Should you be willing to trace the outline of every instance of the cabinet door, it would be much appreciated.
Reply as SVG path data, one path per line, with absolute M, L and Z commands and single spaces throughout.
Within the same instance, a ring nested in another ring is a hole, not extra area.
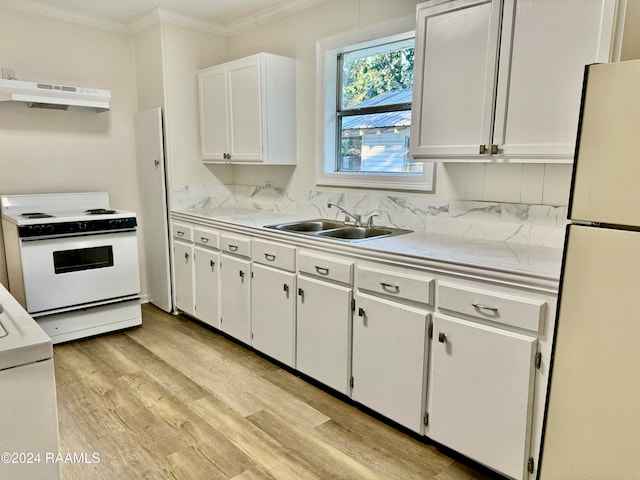
M 189 315 L 195 315 L 194 306 L 194 280 L 193 259 L 194 249 L 193 244 L 176 240 L 173 244 L 174 246 L 174 278 L 176 302 L 176 307 Z
M 536 342 L 535 338 L 505 331 L 483 325 L 436 315 L 434 319 L 432 354 L 430 373 L 429 414 L 428 437 L 512 478 L 519 479 L 524 478 L 529 451 Z
M 227 106 L 226 68 L 222 67 L 213 67 L 199 73 L 200 107 L 201 149 L 202 160 L 209 160 L 224 161 L 224 154 L 229 152 Z
M 422 433 L 425 408 L 424 402 L 426 389 L 427 312 L 382 299 L 377 298 L 358 292 L 356 296 L 356 314 L 353 319 L 353 348 L 352 375 L 354 379 L 352 398 L 381 414 L 418 433 Z
M 219 269 L 220 253 L 206 248 L 195 246 L 194 252 L 195 258 L 194 262 L 195 268 L 195 316 L 200 320 L 214 327 L 219 328 Z
M 297 345 L 296 364 L 298 370 L 348 396 L 349 392 L 351 329 L 351 309 L 352 289 L 309 278 L 298 277 L 297 312 Z
M 291 367 L 295 367 L 295 330 L 296 278 L 295 274 L 255 264 L 252 268 L 252 331 L 251 340 L 254 348 Z
M 254 162 L 262 160 L 262 124 L 263 108 L 261 86 L 261 70 L 259 57 L 252 56 L 245 59 L 230 63 L 227 68 L 228 101 L 229 109 L 229 150 L 232 162 L 241 161 L 249 161 Z
M 502 0 L 461 0 L 419 9 L 417 18 L 411 139 L 411 155 L 420 157 L 437 158 L 446 155 L 478 156 L 481 145 L 489 145 L 492 133 L 492 129 L 501 6 Z
M 251 267 L 250 261 L 222 254 L 221 258 L 220 297 L 221 308 L 220 329 L 235 338 L 250 345 L 251 323 L 251 283 L 250 279 Z
M 512 157 L 558 158 L 573 159 L 585 65 L 597 62 L 608 63 L 612 47 L 616 0 L 505 0 L 495 125 L 494 143 L 498 145 L 501 154 Z

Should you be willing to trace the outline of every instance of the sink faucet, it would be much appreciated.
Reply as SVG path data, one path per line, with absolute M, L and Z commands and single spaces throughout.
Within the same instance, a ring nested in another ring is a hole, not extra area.
M 350 225 L 361 226 L 361 215 L 357 214 L 352 214 L 347 211 L 343 208 L 336 204 L 328 201 L 327 206 L 328 208 L 335 207 L 345 214 L 345 222 L 344 220 L 345 225 Z M 348 221 L 350 216 L 353 220 L 352 222 Z

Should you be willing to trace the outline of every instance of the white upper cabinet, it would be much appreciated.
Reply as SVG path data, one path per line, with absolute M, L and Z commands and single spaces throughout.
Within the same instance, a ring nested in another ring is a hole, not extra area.
M 449 161 L 513 161 L 524 162 L 569 161 L 573 159 L 585 64 L 608 61 L 612 57 L 617 0 L 455 0 L 450 2 L 432 1 L 419 5 L 417 13 L 415 66 L 411 143 L 413 157 Z
M 200 97 L 201 145 L 202 160 L 207 163 L 286 164 L 296 164 L 295 117 L 295 59 L 263 53 L 255 55 L 202 70 L 198 73 Z

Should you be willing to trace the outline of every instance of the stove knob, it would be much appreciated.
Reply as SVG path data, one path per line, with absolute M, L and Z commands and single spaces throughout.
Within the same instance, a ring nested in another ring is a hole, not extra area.
M 87 228 L 87 223 L 85 222 L 79 222 L 78 225 L 78 229 L 81 230 L 86 230 Z
M 47 233 L 53 233 L 54 231 L 54 225 L 50 224 L 49 225 L 45 225 L 44 231 Z

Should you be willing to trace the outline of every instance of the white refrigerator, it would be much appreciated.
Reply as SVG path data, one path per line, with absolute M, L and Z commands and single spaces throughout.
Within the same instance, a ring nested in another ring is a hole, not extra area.
M 539 478 L 543 480 L 623 480 L 640 479 L 640 60 L 587 66 L 569 208 L 569 219 L 562 272 L 555 343 Z

